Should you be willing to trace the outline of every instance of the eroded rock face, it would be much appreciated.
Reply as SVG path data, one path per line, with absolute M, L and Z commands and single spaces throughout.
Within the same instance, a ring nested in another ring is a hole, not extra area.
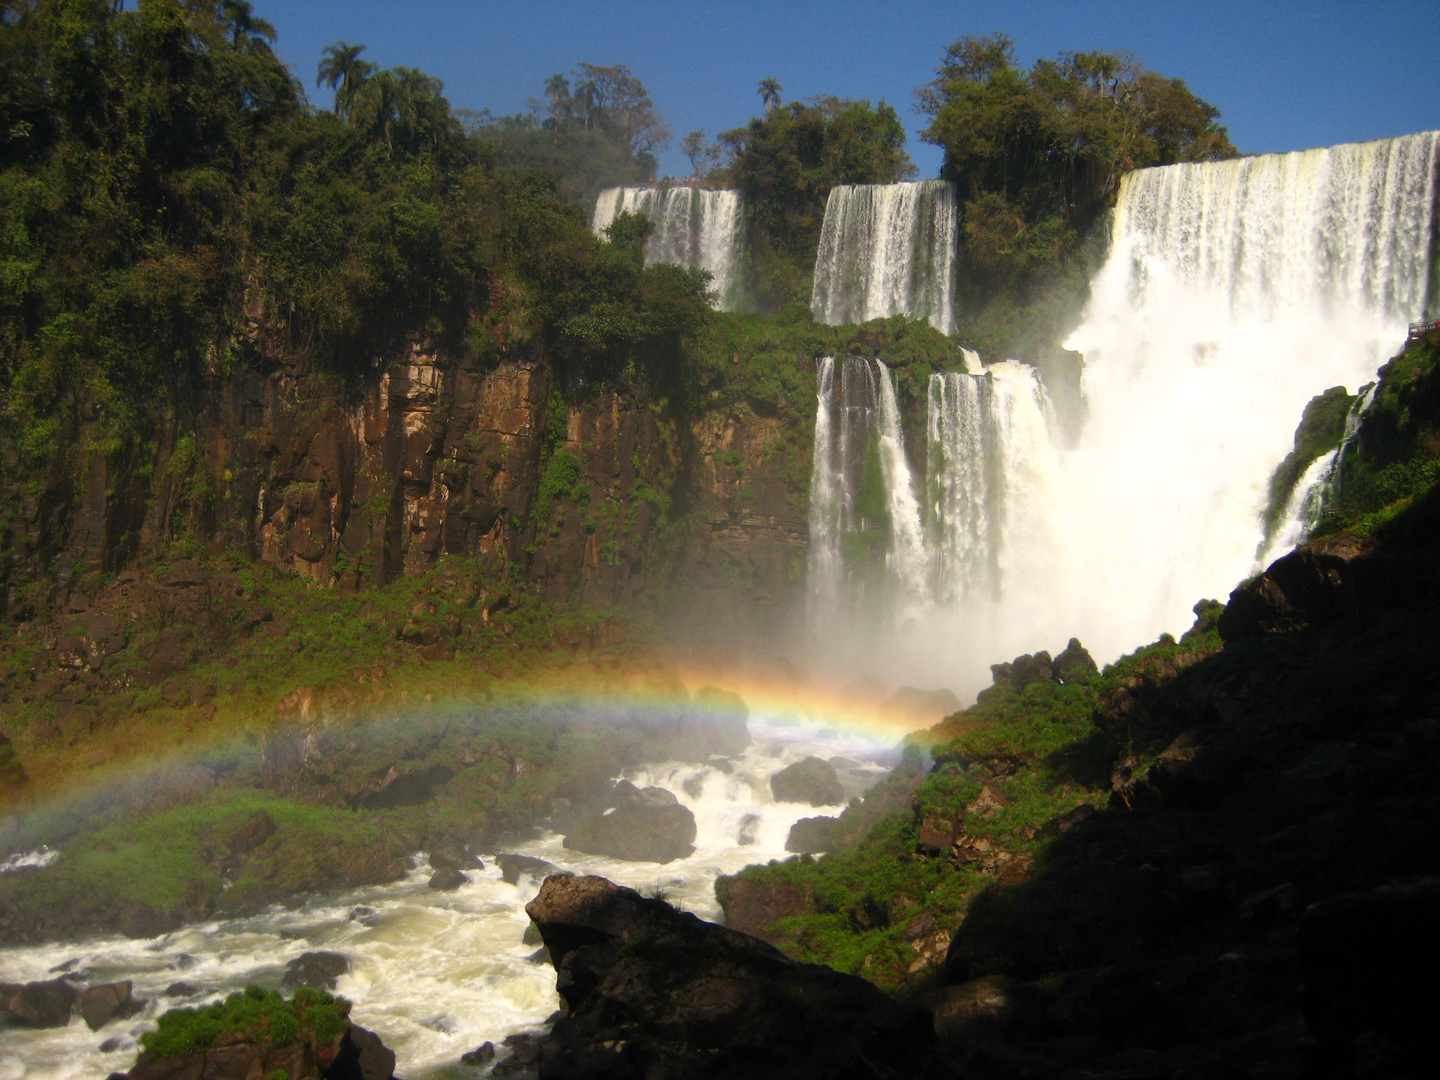
M 906 1077 L 920 1075 L 934 1043 L 929 1016 L 894 1001 L 866 981 L 819 966 L 796 963 L 759 939 L 708 923 L 599 877 L 550 877 L 526 910 L 536 922 L 553 959 L 566 1013 L 539 1045 L 540 1077 L 664 1076 L 676 1080 L 705 1077 L 783 1077 L 805 1080 L 845 1077 Z
M 842 804 L 845 800 L 845 792 L 833 765 L 819 758 L 810 756 L 783 769 L 773 775 L 770 782 L 772 793 L 777 802 L 804 803 L 815 807 Z
M 622 795 L 615 809 L 588 818 L 564 838 L 564 846 L 569 849 L 630 861 L 669 862 L 693 854 L 697 829 L 693 813 L 679 802 L 672 793 L 662 788 L 650 787 Z

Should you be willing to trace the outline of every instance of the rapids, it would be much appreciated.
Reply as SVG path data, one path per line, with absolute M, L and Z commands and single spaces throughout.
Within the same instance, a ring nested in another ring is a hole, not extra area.
M 435 892 L 426 886 L 431 870 L 421 854 L 403 881 L 310 899 L 293 909 L 277 907 L 257 916 L 191 925 L 151 940 L 112 938 L 0 949 L 2 979 L 19 982 L 55 978 L 60 971 L 84 972 L 88 984 L 131 979 L 138 997 L 150 1000 L 143 1013 L 91 1032 L 77 1014 L 64 1029 L 0 1029 L 0 1080 L 99 1080 L 134 1063 L 139 1033 L 153 1028 L 159 1011 L 215 1001 L 250 983 L 279 988 L 286 962 L 314 949 L 343 953 L 353 964 L 335 991 L 352 1000 L 354 1021 L 376 1032 L 398 1056 L 396 1074 L 415 1080 L 475 1076 L 475 1070 L 459 1064 L 460 1055 L 489 1040 L 498 1046 L 512 1033 L 540 1031 L 558 1006 L 554 970 L 523 939 L 529 921 L 523 906 L 539 891 L 540 879 L 522 874 L 515 885 L 504 882 L 493 852 L 481 852 L 485 870 L 468 872 L 469 883 L 452 892 Z M 802 817 L 838 814 L 842 808 L 774 803 L 767 783 L 774 772 L 808 755 L 848 759 L 836 766 L 849 798 L 860 795 L 893 765 L 893 742 L 844 731 L 803 718 L 751 718 L 752 745 L 726 772 L 712 764 L 668 763 L 628 771 L 626 776 L 639 786 L 664 786 L 695 814 L 697 829 L 695 854 L 668 864 L 623 862 L 566 850 L 560 836 L 550 832 L 500 850 L 547 860 L 562 870 L 599 875 L 643 891 L 662 890 L 669 901 L 708 920 L 722 917 L 713 889 L 717 876 L 788 855 L 783 848 L 791 826 Z M 163 991 L 179 980 L 200 989 L 194 997 L 166 998 Z M 754 838 L 748 845 L 740 842 L 742 828 Z

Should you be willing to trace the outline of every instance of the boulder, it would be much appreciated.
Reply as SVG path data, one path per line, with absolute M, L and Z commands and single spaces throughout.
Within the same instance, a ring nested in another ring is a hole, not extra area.
M 487 1041 L 477 1048 L 462 1055 L 460 1060 L 464 1064 L 474 1066 L 483 1066 L 494 1060 L 496 1052 L 493 1042 Z
M 140 1011 L 144 1006 L 144 1001 L 133 997 L 131 980 L 93 986 L 80 993 L 76 1003 L 77 1008 L 90 1030 L 96 1031 L 113 1020 L 128 1017 Z
M 502 871 L 502 878 L 506 883 L 516 885 L 522 875 L 541 880 L 550 875 L 561 872 L 559 867 L 543 859 L 517 854 L 502 853 L 496 856 L 495 861 Z
M 363 796 L 360 804 L 367 809 L 392 809 L 423 804 L 433 799 L 437 788 L 453 778 L 455 770 L 448 765 L 436 764 L 415 769 L 402 771 L 393 766 L 386 772 L 375 789 Z
M 1218 620 L 1218 631 L 1226 643 L 1294 629 L 1307 624 L 1329 622 L 1358 609 L 1357 565 L 1372 547 L 1368 542 L 1347 535 L 1303 545 L 1272 563 L 1264 572 L 1233 590 Z
M 817 757 L 809 756 L 784 768 L 771 777 L 770 784 L 774 799 L 778 802 L 804 803 L 813 806 L 839 805 L 845 802 L 845 792 L 833 765 Z
M 785 848 L 789 852 L 813 854 L 834 850 L 837 846 L 838 838 L 837 833 L 838 819 L 833 817 L 820 816 L 800 819 L 792 827 L 788 835 Z
M 459 840 L 452 838 L 445 838 L 433 846 L 429 854 L 430 865 L 437 870 L 445 869 L 462 870 L 484 870 L 484 863 L 469 851 Z
M 895 1001 L 868 982 L 822 966 L 797 963 L 761 940 L 715 925 L 597 877 L 551 877 L 527 908 L 554 959 L 565 1012 L 539 1044 L 540 1075 L 573 1077 L 658 1076 L 677 1078 L 764 1076 L 804 1080 L 856 1076 L 902 1077 L 924 1075 L 934 1040 L 928 1015 Z
M 67 1025 L 79 994 L 72 983 L 63 977 L 51 980 L 36 981 L 20 985 L 11 984 L 4 987 L 12 992 L 5 1004 L 11 1016 L 23 1026 L 34 1028 L 61 1027 Z
M 286 1077 L 324 1076 L 328 1080 L 392 1080 L 395 1056 L 374 1033 L 352 1024 L 339 1036 L 336 1044 L 315 1047 L 307 1040 L 272 1045 L 252 1042 L 233 1042 L 179 1058 L 158 1058 L 144 1051 L 127 1074 L 113 1074 L 112 1080 L 218 1080 L 236 1080 L 280 1074 Z
M 679 802 L 672 793 L 662 788 L 650 787 L 622 796 L 619 805 L 606 813 L 592 816 L 564 838 L 564 846 L 568 849 L 630 861 L 669 862 L 692 854 L 697 830 L 693 813 Z
M 816 909 L 813 890 L 786 880 L 757 881 L 742 877 L 721 877 L 716 884 L 716 893 L 731 929 L 759 937 L 767 937 L 767 929 L 778 920 L 793 916 L 813 913 Z
M 350 960 L 341 954 L 327 951 L 306 952 L 287 963 L 287 971 L 281 983 L 286 987 L 308 986 L 313 988 L 331 990 L 335 989 L 338 978 L 350 970 Z
M 761 819 L 759 815 L 751 813 L 742 816 L 737 832 L 737 845 L 742 846 L 751 846 L 755 844 Z
M 469 879 L 463 872 L 452 867 L 447 867 L 435 871 L 428 880 L 428 887 L 433 890 L 442 891 L 452 891 L 468 883 Z

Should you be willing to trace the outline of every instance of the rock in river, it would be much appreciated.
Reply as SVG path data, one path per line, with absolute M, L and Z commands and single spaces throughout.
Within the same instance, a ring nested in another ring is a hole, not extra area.
M 679 802 L 672 793 L 662 788 L 650 787 L 623 796 L 613 810 L 590 817 L 565 837 L 564 846 L 569 849 L 624 860 L 666 863 L 693 854 L 697 829 L 693 813 Z
M 908 1077 L 922 1075 L 934 1042 L 929 1016 L 892 999 L 869 982 L 822 966 L 797 963 L 763 941 L 710 923 L 598 877 L 551 877 L 526 909 L 538 926 L 554 961 L 566 1013 L 539 1045 L 540 1075 L 581 1078 L 661 1076 L 676 1080 L 722 1077 L 784 1077 L 795 1080 L 847 1077 Z

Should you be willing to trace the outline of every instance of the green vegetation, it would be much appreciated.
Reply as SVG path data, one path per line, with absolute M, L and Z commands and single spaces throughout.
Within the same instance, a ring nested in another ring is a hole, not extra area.
M 1196 606 L 1197 624 L 1178 642 L 1166 637 L 1119 660 L 1097 676 L 1070 684 L 1035 681 L 1016 691 L 1006 679 L 982 694 L 974 706 L 941 722 L 924 736 L 935 765 L 923 778 L 909 763 L 839 819 L 845 850 L 752 867 L 716 883 L 723 904 L 736 877 L 755 883 L 787 882 L 813 897 L 813 912 L 784 918 L 769 929 L 772 937 L 793 957 L 862 975 L 890 990 L 919 991 L 930 976 L 909 971 L 917 956 L 906 937 L 915 918 L 929 912 L 941 927 L 957 925 L 976 898 L 1009 875 L 1042 866 L 1055 832 L 1046 825 L 1081 804 L 1103 805 L 1110 796 L 1112 762 L 1131 761 L 1138 772 L 1163 748 L 1169 733 L 1115 705 L 1136 687 L 1163 686 L 1161 696 L 1184 687 L 1189 664 L 1220 649 L 1215 624 L 1221 605 L 1208 601 Z M 919 843 L 924 827 L 958 834 L 966 848 L 963 858 Z
M 904 149 L 905 130 L 892 106 L 825 96 L 781 107 L 767 96 L 765 116 L 719 136 L 729 160 L 714 176 L 745 191 L 750 215 L 747 249 L 748 275 L 757 308 L 763 311 L 782 311 L 794 304 L 809 304 L 815 252 L 830 189 L 837 184 L 888 183 L 911 178 L 916 171 Z
M 1085 242 L 1113 202 L 1123 175 L 1136 168 L 1186 161 L 1214 160 L 1236 155 L 1214 108 L 1190 93 L 1184 82 L 1144 70 L 1136 58 L 1114 53 L 1063 53 L 1055 60 L 1039 60 L 1028 72 L 1015 66 L 1013 42 L 1003 34 L 960 38 L 947 48 L 934 80 L 917 92 L 920 111 L 931 119 L 921 138 L 945 149 L 942 177 L 958 184 L 962 210 L 959 312 L 978 313 L 963 317 L 960 333 L 976 341 L 984 354 L 1035 355 L 1039 347 L 1057 340 L 1082 300 L 1087 276 Z
M 181 1058 L 231 1042 L 247 1042 L 265 1048 L 281 1047 L 304 1039 L 316 1047 L 330 1046 L 349 1026 L 350 1002 L 320 990 L 300 987 L 289 1002 L 274 992 L 250 985 L 242 992 L 231 993 L 224 1001 L 197 1008 L 170 1009 L 159 1017 L 156 1030 L 141 1035 L 141 1049 L 161 1060 Z
M 1281 522 L 1281 517 L 1301 477 L 1314 461 L 1338 447 L 1344 435 L 1346 419 L 1355 399 L 1347 394 L 1344 387 L 1332 387 L 1308 402 L 1295 433 L 1294 448 L 1277 468 L 1270 481 L 1270 491 L 1264 522 L 1267 541 Z
M 1433 334 L 1414 342 L 1382 368 L 1374 397 L 1341 464 L 1336 488 L 1329 496 L 1313 535 L 1317 538 L 1345 531 L 1365 536 L 1391 522 L 1440 483 L 1440 427 L 1435 418 L 1440 415 L 1440 338 Z

